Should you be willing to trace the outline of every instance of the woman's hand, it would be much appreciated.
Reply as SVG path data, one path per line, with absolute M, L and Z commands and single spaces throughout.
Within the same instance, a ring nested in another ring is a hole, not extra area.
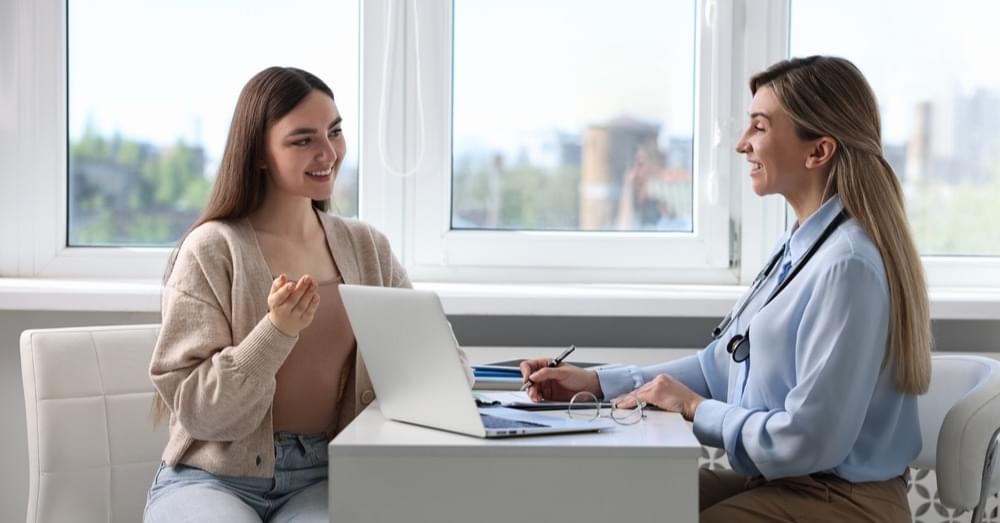
M 615 404 L 624 408 L 630 408 L 635 407 L 637 400 L 652 405 L 662 410 L 681 413 L 685 420 L 692 421 L 697 408 L 705 398 L 692 391 L 679 381 L 667 374 L 659 374 L 656 378 L 633 391 L 616 399 Z
M 269 319 L 278 330 L 289 336 L 296 336 L 306 327 L 311 324 L 320 301 L 318 290 L 318 285 L 309 275 L 304 275 L 296 282 L 290 282 L 285 274 L 281 274 L 273 283 L 268 297 Z
M 556 367 L 547 367 L 553 358 L 539 358 L 525 361 L 520 364 L 520 369 L 525 382 L 531 381 L 533 385 L 527 391 L 529 398 L 533 401 L 553 400 L 560 401 L 569 401 L 577 392 L 586 391 L 590 392 L 600 398 L 602 393 L 596 372 L 579 368 L 568 364 L 563 364 Z

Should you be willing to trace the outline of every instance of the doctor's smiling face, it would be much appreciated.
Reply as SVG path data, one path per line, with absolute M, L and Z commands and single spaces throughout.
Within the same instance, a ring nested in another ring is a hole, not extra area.
M 751 104 L 749 125 L 737 144 L 736 151 L 745 155 L 751 166 L 750 175 L 754 192 L 759 195 L 780 194 L 793 201 L 799 193 L 814 185 L 809 180 L 808 160 L 815 147 L 815 140 L 806 140 L 799 136 L 794 122 L 781 105 L 770 87 L 762 86 L 755 94 Z

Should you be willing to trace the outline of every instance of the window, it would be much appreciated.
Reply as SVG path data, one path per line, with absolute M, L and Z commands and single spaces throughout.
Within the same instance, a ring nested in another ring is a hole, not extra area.
M 995 1 L 962 0 L 942 11 L 938 3 L 892 0 L 874 5 L 855 0 L 832 7 L 813 0 L 532 0 L 371 0 L 301 0 L 278 4 L 256 1 L 128 3 L 121 0 L 42 0 L 7 7 L 0 23 L 0 154 L 0 245 L 0 275 L 147 278 L 161 275 L 167 249 L 201 210 L 219 160 L 237 93 L 248 77 L 268 65 L 296 65 L 315 72 L 332 86 L 345 119 L 349 149 L 334 199 L 341 214 L 359 216 L 386 232 L 413 279 L 479 282 L 748 283 L 785 227 L 781 198 L 757 198 L 748 185 L 745 162 L 734 151 L 750 101 L 746 78 L 789 55 L 841 54 L 858 64 L 873 84 L 882 107 L 885 151 L 905 187 L 911 219 L 932 285 L 1000 285 L 1000 230 L 995 227 L 1000 184 L 1000 78 L 989 54 L 1000 42 L 987 23 L 1000 15 Z
M 358 2 L 350 0 L 301 0 L 293 2 L 198 2 L 191 0 L 139 3 L 122 0 L 68 1 L 68 226 L 67 245 L 71 247 L 108 246 L 172 246 L 203 209 L 222 155 L 237 95 L 245 82 L 255 73 L 271 65 L 293 65 L 313 72 L 333 88 L 350 147 L 335 188 L 334 203 L 340 214 L 357 215 L 358 171 L 357 38 Z
M 903 185 L 910 219 L 921 254 L 928 256 L 1000 256 L 1000 206 L 995 204 L 1000 198 L 1000 70 L 996 66 L 995 52 L 1000 46 L 995 20 L 1000 19 L 1000 4 L 990 0 L 965 0 L 949 3 L 890 0 L 877 3 L 853 0 L 830 3 L 796 0 L 791 7 L 791 55 L 834 54 L 849 58 L 865 73 L 878 97 L 882 116 L 884 152 Z M 846 37 L 847 26 L 854 37 Z
M 408 268 L 416 278 L 488 281 L 735 281 L 733 229 L 740 227 L 732 202 L 740 198 L 727 166 L 734 154 L 726 141 L 713 139 L 728 116 L 728 105 L 713 102 L 703 94 L 720 88 L 731 61 L 733 38 L 719 37 L 719 19 L 733 17 L 725 5 L 702 16 L 695 0 L 603 2 L 547 0 L 543 2 L 458 0 L 452 3 L 397 2 L 366 4 L 363 85 L 373 103 L 365 108 L 366 142 L 385 142 L 392 135 L 397 147 L 377 150 L 379 161 L 365 163 L 362 215 L 387 231 L 402 245 Z
M 571 0 L 529 1 L 492 0 L 454 3 L 452 211 L 452 230 L 475 229 L 631 231 L 693 231 L 693 151 L 695 27 L 695 2 Z

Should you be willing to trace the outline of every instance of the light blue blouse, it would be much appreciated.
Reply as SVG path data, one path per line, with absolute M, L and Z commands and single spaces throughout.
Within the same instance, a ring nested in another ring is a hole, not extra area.
M 853 218 L 842 223 L 780 294 L 768 306 L 760 308 L 776 285 L 779 266 L 789 259 L 794 267 L 844 206 L 836 195 L 798 226 L 786 233 L 780 245 L 788 245 L 784 257 L 743 312 L 719 338 L 695 355 L 648 367 L 621 367 L 597 372 L 604 396 L 610 399 L 635 389 L 660 374 L 669 374 L 706 399 L 694 414 L 694 433 L 702 444 L 724 448 L 733 470 L 748 475 L 762 475 L 768 479 L 829 471 L 851 482 L 878 481 L 901 475 L 921 450 L 916 396 L 897 393 L 893 365 L 886 364 L 890 302 L 884 267 L 876 246 Z M 750 357 L 743 363 L 735 363 L 725 347 L 731 336 L 743 333 L 750 322 Z

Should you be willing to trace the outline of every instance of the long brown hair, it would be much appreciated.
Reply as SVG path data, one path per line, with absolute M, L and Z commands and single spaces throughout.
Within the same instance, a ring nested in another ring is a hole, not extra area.
M 885 267 L 890 295 L 889 351 L 886 359 L 893 361 L 897 391 L 907 394 L 921 394 L 927 391 L 930 381 L 932 336 L 930 327 L 929 302 L 924 272 L 905 212 L 902 188 L 882 149 L 880 117 L 875 95 L 860 70 L 850 61 L 839 57 L 812 56 L 778 62 L 750 79 L 751 93 L 765 86 L 771 88 L 779 102 L 794 122 L 798 136 L 807 140 L 829 135 L 837 143 L 825 197 L 838 193 L 848 214 L 856 219 L 877 246 Z
M 192 230 L 209 221 L 242 219 L 250 215 L 260 207 L 265 199 L 267 188 L 267 172 L 261 167 L 266 161 L 266 134 L 272 125 L 290 112 L 308 95 L 316 89 L 334 99 L 333 91 L 320 79 L 307 71 L 291 67 L 270 67 L 253 76 L 242 89 L 236 104 L 220 166 L 208 201 L 200 216 L 182 236 L 169 256 L 163 280 L 165 285 L 168 281 L 181 246 Z M 158 394 L 154 398 L 151 415 L 155 426 L 168 414 L 168 405 Z M 330 207 L 330 199 L 312 201 L 313 208 L 326 212 Z

